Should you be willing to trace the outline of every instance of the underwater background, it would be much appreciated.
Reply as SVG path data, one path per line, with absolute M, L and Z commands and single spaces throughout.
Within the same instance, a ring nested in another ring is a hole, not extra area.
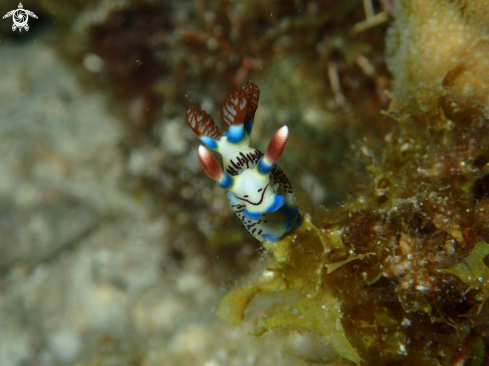
M 38 17 L 28 17 L 29 30 L 12 30 L 13 17 L 0 19 L 0 366 L 305 365 L 489 365 L 489 243 L 489 4 L 481 0 L 178 0 L 25 0 L 22 5 Z M 221 126 L 220 108 L 229 93 L 251 81 L 262 91 L 251 137 L 253 146 L 264 152 L 273 132 L 286 123 L 290 138 L 278 163 L 294 187 L 304 224 L 275 243 L 258 243 L 236 217 L 223 190 L 204 174 L 197 155 L 199 141 L 184 120 L 189 103 L 208 111 Z M 1 16 L 19 7 L 17 1 L 1 1 Z

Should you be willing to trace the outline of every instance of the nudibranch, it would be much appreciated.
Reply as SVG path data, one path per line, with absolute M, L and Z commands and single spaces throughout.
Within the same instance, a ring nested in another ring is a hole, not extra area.
M 285 125 L 277 131 L 271 139 L 264 155 L 257 149 L 250 147 L 250 137 L 260 93 L 258 86 L 249 82 L 242 88 L 230 93 L 222 107 L 221 114 L 227 130 L 221 135 L 212 117 L 200 108 L 190 105 L 186 112 L 186 119 L 189 126 L 207 147 L 199 145 L 198 156 L 204 170 L 209 177 L 217 181 L 218 185 L 228 191 L 227 195 L 234 211 L 251 234 L 260 241 L 268 240 L 277 241 L 285 234 L 301 225 L 301 218 L 296 199 L 289 181 L 285 174 L 275 163 L 282 154 L 288 138 L 288 129 Z M 208 148 L 221 154 L 223 161 L 223 169 L 216 159 Z

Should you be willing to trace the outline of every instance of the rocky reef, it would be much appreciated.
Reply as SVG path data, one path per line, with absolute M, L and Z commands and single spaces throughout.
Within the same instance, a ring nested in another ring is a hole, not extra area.
M 488 195 L 488 92 L 489 82 L 487 26 L 487 10 L 482 3 L 432 1 L 396 2 L 394 13 L 396 20 L 388 35 L 388 61 L 394 80 L 389 109 L 382 113 L 392 121 L 393 128 L 385 137 L 381 153 L 373 164 L 366 167 L 372 174 L 371 183 L 356 199 L 337 209 L 319 209 L 311 213 L 302 228 L 277 243 L 265 245 L 273 254 L 260 278 L 226 295 L 217 313 L 223 318 L 238 325 L 244 319 L 253 319 L 256 336 L 272 330 L 309 332 L 317 343 L 325 338 L 342 359 L 364 365 L 485 365 L 488 361 L 486 346 L 488 342 L 489 253 L 487 217 Z M 331 355 L 326 354 L 317 358 L 314 362 L 330 362 Z

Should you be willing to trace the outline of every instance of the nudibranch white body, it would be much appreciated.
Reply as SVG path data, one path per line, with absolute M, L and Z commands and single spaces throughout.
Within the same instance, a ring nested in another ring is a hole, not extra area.
M 268 240 L 276 241 L 288 232 L 300 226 L 301 217 L 291 185 L 285 174 L 275 163 L 282 153 L 288 138 L 288 129 L 285 125 L 277 131 L 272 138 L 264 155 L 258 150 L 249 146 L 251 132 L 258 103 L 260 91 L 255 84 L 248 82 L 246 86 L 229 94 L 223 105 L 221 114 L 227 130 L 221 135 L 212 117 L 199 108 L 190 105 L 186 112 L 186 119 L 189 126 L 207 147 L 221 154 L 223 161 L 224 170 L 209 150 L 205 146 L 199 145 L 199 158 L 204 170 L 210 178 L 216 180 L 217 184 L 228 191 L 228 197 L 234 211 L 251 234 L 260 241 Z

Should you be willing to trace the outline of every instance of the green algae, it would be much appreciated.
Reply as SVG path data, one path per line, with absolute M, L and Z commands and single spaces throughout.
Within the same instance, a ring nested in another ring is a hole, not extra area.
M 268 311 L 264 316 L 257 320 L 255 330 L 255 335 L 259 336 L 268 331 L 281 327 L 290 328 L 296 330 L 318 331 L 330 344 L 335 351 L 342 357 L 355 363 L 359 364 L 361 360 L 355 349 L 353 348 L 346 335 L 341 322 L 342 315 L 339 301 L 330 294 L 322 293 L 320 296 L 308 297 L 290 305 L 279 306 Z
M 482 241 L 477 243 L 465 260 L 450 269 L 444 269 L 438 270 L 443 273 L 454 275 L 460 278 L 468 287 L 467 291 L 474 290 L 481 290 L 477 297 L 477 299 L 484 302 L 489 298 L 489 267 L 484 262 L 485 258 L 489 255 L 489 244 Z
M 221 301 L 216 313 L 220 318 L 235 326 L 239 326 L 243 320 L 245 311 L 253 297 L 258 293 L 259 287 L 251 284 L 250 285 L 238 288 L 234 290 L 227 294 Z
M 250 303 L 260 297 L 281 297 L 283 301 L 266 309 L 255 321 L 253 335 L 258 336 L 276 329 L 295 331 L 317 332 L 328 341 L 331 346 L 340 356 L 357 364 L 362 360 L 349 341 L 342 324 L 341 302 L 334 295 L 322 286 L 322 264 L 324 255 L 328 250 L 337 249 L 335 241 L 331 241 L 332 246 L 327 248 L 317 234 L 317 228 L 310 222 L 310 217 L 306 216 L 303 226 L 283 239 L 273 243 L 268 242 L 263 245 L 273 253 L 273 257 L 268 259 L 267 267 L 263 274 L 254 285 L 250 284 L 232 291 L 222 299 L 216 314 L 230 324 L 239 325 L 244 318 L 245 311 Z M 313 263 L 303 258 L 305 253 L 312 256 Z M 349 259 L 337 267 L 364 256 Z M 302 246 L 298 243 L 308 243 Z M 295 273 L 295 278 L 289 275 Z
M 375 253 L 366 253 L 368 254 L 352 255 L 351 255 L 346 259 L 342 261 L 334 263 L 325 263 L 324 265 L 327 269 L 327 274 L 331 273 L 342 266 L 354 260 L 361 259 L 362 259 L 367 256 L 371 255 L 375 255 Z

